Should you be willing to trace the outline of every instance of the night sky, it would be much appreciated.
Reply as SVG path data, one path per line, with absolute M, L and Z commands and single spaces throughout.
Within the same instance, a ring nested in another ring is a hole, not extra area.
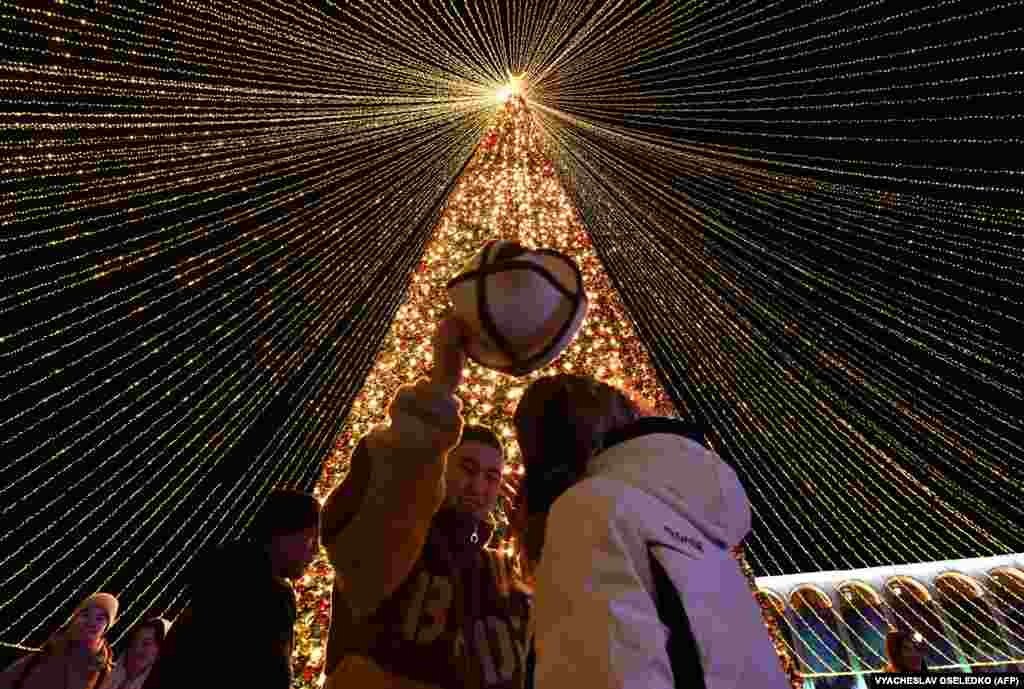
M 679 413 L 699 423 L 746 484 L 756 514 L 747 554 L 758 576 L 1003 554 L 1022 551 L 1022 370 L 1017 333 L 1024 325 L 1021 100 L 1022 3 L 946 2 L 908 9 L 905 3 L 694 2 L 434 3 L 227 2 L 203 3 L 2 3 L 0 231 L 0 642 L 40 644 L 83 596 L 100 589 L 119 594 L 125 619 L 179 609 L 196 552 L 240 535 L 272 486 L 313 487 L 429 239 L 448 192 L 494 116 L 493 92 L 513 73 L 526 72 L 531 109 L 558 150 L 556 168 Z

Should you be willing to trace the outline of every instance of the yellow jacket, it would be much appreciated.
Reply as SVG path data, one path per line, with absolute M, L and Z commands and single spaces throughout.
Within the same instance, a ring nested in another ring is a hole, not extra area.
M 457 445 L 462 431 L 461 403 L 424 380 L 399 390 L 390 408 L 391 426 L 376 429 L 361 440 L 353 454 L 349 474 L 325 502 L 322 518 L 322 538 L 336 572 L 332 603 L 332 624 L 327 649 L 327 689 L 393 689 L 429 689 L 429 685 L 400 677 L 386 670 L 366 655 L 343 652 L 343 647 L 371 633 L 365 623 L 369 617 L 407 578 L 422 551 L 431 520 L 445 498 L 445 466 L 448 452 Z
M 391 426 L 373 431 L 356 447 L 347 479 L 329 496 L 323 511 L 322 536 L 336 574 L 332 600 L 332 620 L 326 659 L 327 689 L 522 689 L 526 674 L 526 645 L 529 596 L 516 586 L 506 557 L 484 547 L 491 530 L 470 515 L 441 507 L 445 497 L 445 471 L 448 452 L 459 443 L 462 425 L 459 401 L 424 380 L 414 385 L 400 389 L 390 408 Z

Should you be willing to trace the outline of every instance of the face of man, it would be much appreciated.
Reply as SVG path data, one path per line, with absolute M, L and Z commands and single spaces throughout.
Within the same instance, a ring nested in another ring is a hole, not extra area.
M 461 512 L 470 513 L 482 520 L 495 508 L 500 489 L 504 464 L 503 452 L 496 447 L 476 441 L 471 440 L 464 442 L 449 454 L 446 473 L 447 493 L 446 501 L 448 506 Z
M 277 565 L 277 574 L 285 578 L 294 579 L 302 577 L 306 569 L 318 552 L 319 526 L 312 526 L 299 531 L 275 534 L 272 539 L 271 547 Z

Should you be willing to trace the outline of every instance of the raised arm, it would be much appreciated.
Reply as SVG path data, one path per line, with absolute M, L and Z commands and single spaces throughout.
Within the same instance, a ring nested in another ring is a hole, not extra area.
M 453 393 L 460 381 L 465 358 L 461 346 L 463 332 L 458 322 L 448 318 L 440 324 L 434 338 L 434 368 L 430 378 L 399 389 L 389 409 L 391 426 L 374 430 L 359 443 L 353 456 L 349 477 L 329 496 L 323 511 L 322 538 L 336 572 L 336 590 L 342 592 L 352 622 L 358 622 L 374 611 L 405 580 L 421 553 L 430 523 L 444 499 L 444 472 L 448 452 L 458 443 L 462 430 L 461 405 Z

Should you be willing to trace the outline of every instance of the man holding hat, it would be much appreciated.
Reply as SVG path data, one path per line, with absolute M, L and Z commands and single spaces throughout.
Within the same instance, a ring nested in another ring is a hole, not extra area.
M 434 368 L 430 378 L 399 389 L 389 409 L 391 426 L 378 428 L 362 439 L 354 452 L 348 475 L 324 504 L 323 542 L 335 570 L 330 636 L 327 648 L 325 689 L 522 689 L 525 685 L 529 592 L 518 582 L 506 556 L 485 547 L 492 533 L 487 516 L 495 508 L 504 469 L 503 444 L 491 429 L 463 424 L 455 391 L 462 377 L 464 329 L 453 317 L 442 322 L 434 339 Z
M 319 540 L 320 504 L 312 496 L 290 490 L 276 490 L 269 497 L 251 530 L 252 540 L 229 544 L 215 551 L 201 566 L 193 583 L 191 603 L 173 625 L 145 684 L 145 689 L 214 688 L 237 686 L 249 689 L 288 689 L 291 685 L 291 654 L 296 613 L 295 595 L 289 580 L 301 577 L 317 551 Z

